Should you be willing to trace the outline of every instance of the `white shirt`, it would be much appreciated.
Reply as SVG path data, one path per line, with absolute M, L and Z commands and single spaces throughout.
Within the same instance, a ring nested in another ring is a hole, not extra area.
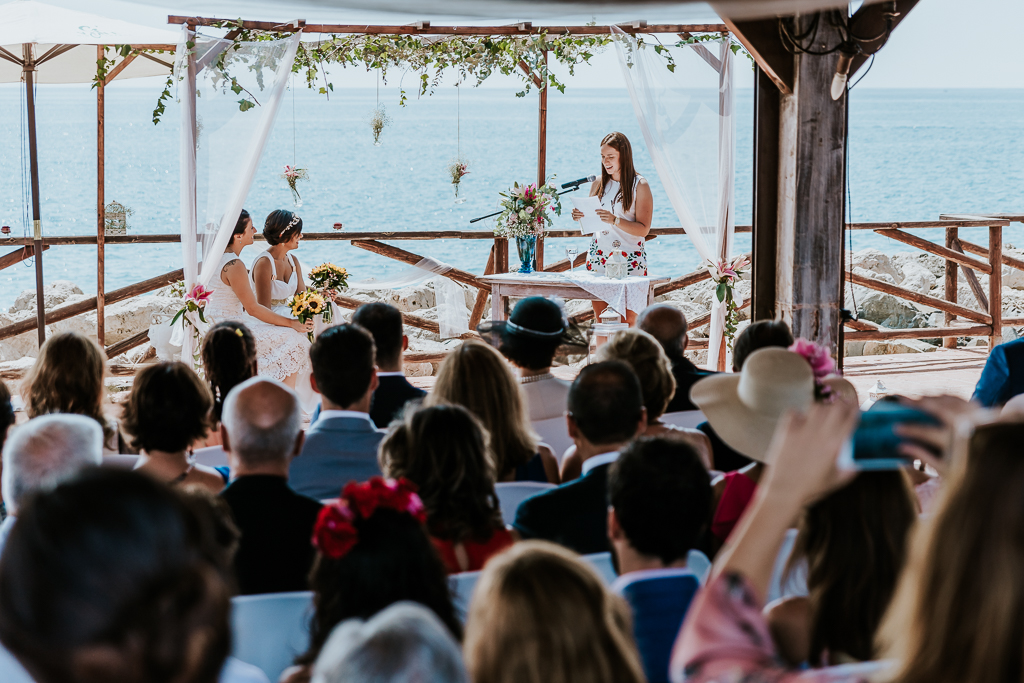
M 581 477 L 586 475 L 595 467 L 616 462 L 620 455 L 619 451 L 612 451 L 593 456 L 584 461 L 582 465 Z
M 378 377 L 401 376 L 405 377 L 404 376 L 404 371 L 379 371 L 376 373 Z
M 322 410 L 317 420 L 328 418 L 359 418 L 371 421 L 369 414 L 361 411 L 343 410 Z
M 9 514 L 0 525 L 0 555 L 2 552 L 15 521 L 15 514 Z

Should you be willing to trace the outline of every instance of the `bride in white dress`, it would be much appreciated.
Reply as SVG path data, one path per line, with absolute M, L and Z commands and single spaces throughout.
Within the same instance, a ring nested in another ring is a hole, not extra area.
M 306 289 L 299 262 L 290 252 L 298 248 L 302 235 L 302 219 L 297 215 L 287 210 L 276 210 L 268 215 L 263 232 L 269 248 L 257 256 L 252 265 L 250 279 L 257 300 L 260 304 L 285 317 L 292 317 L 291 311 L 287 304 L 288 298 Z
M 205 308 L 205 317 L 212 323 L 224 320 L 240 320 L 248 326 L 257 342 L 257 366 L 259 375 L 273 377 L 295 388 L 298 377 L 309 372 L 309 342 L 306 334 L 314 328 L 312 321 L 305 323 L 277 313 L 259 302 L 253 290 L 248 272 L 239 256 L 243 248 L 254 243 L 255 229 L 247 212 L 243 211 L 227 249 L 220 261 L 219 274 L 210 283 L 212 294 Z

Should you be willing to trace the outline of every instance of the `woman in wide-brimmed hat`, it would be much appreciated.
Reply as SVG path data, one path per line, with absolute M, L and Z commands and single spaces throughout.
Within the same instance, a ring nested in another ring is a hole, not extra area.
M 856 391 L 850 383 L 838 377 L 824 377 L 833 370 L 823 350 L 801 339 L 792 348 L 801 352 L 779 348 L 765 348 L 752 353 L 746 360 L 740 373 L 712 375 L 695 384 L 691 391 L 692 401 L 702 410 L 715 431 L 728 446 L 753 460 L 752 464 L 739 470 L 725 474 L 714 483 L 715 506 L 710 530 L 718 544 L 724 543 L 753 496 L 766 465 L 766 454 L 779 420 L 789 410 L 804 410 L 816 400 L 832 400 L 836 397 L 856 403 Z

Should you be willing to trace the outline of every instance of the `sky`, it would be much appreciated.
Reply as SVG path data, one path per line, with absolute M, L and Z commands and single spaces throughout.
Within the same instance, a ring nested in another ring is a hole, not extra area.
M 861 84 L 862 88 L 1024 88 L 1024 42 L 1019 39 L 1019 27 L 1024 25 L 1024 0 L 922 0 L 895 31 Z M 212 15 L 211 7 L 221 9 L 221 17 L 234 18 L 241 14 L 250 19 L 281 19 L 283 12 L 268 2 L 239 2 L 235 0 L 177 0 L 166 5 L 157 0 L 43 0 L 51 4 L 118 18 L 132 22 L 165 28 L 167 14 Z M 325 10 L 317 8 L 293 12 L 310 21 L 403 24 L 426 18 L 430 18 L 434 24 L 471 22 L 409 15 L 353 10 Z M 593 68 L 580 68 L 571 82 L 575 88 L 622 88 L 614 51 L 609 49 L 592 60 Z M 376 82 L 376 76 L 349 69 L 331 76 L 336 87 L 372 87 Z M 483 87 L 507 88 L 519 86 L 516 78 L 499 76 L 490 78 Z M 752 87 L 752 77 L 749 69 L 737 69 L 737 87 Z M 641 18 L 602 16 L 572 18 L 582 22 L 592 18 L 602 23 Z M 150 87 L 149 78 L 125 83 L 127 87 Z M 651 16 L 651 22 L 674 18 Z M 556 18 L 534 23 L 558 23 Z M 278 6 L 296 7 L 296 3 L 282 3 Z M 614 80 L 608 78 L 609 73 L 615 74 Z M 694 17 L 700 20 L 714 17 Z

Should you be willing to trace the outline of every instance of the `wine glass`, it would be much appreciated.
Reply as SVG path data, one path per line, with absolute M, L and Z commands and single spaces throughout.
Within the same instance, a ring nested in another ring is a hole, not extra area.
M 571 273 L 574 269 L 574 262 L 579 253 L 579 248 L 572 246 L 565 248 L 565 252 L 569 263 L 569 270 Z

